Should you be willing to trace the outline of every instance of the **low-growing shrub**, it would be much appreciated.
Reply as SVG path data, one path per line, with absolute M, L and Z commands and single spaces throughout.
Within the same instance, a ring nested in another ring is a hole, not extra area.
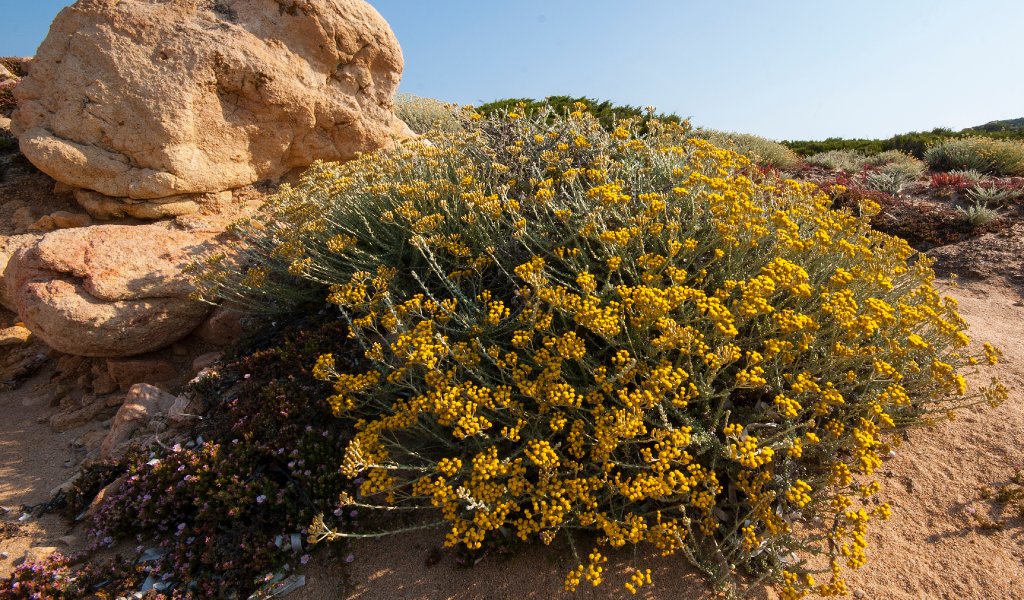
M 607 100 L 603 101 L 584 97 L 577 97 L 562 95 L 548 96 L 543 100 L 536 100 L 529 98 L 496 100 L 482 105 L 473 110 L 485 117 L 505 113 L 521 105 L 524 107 L 520 110 L 535 112 L 542 109 L 550 108 L 549 120 L 576 110 L 575 105 L 580 104 L 584 105 L 589 114 L 596 118 L 603 128 L 610 132 L 616 128 L 618 122 L 628 119 L 641 119 L 641 129 L 644 130 L 644 121 L 655 117 L 663 121 L 679 124 L 684 121 L 675 114 L 655 114 L 656 107 L 636 107 L 628 105 L 616 105 Z
M 869 218 L 873 229 L 906 240 L 911 247 L 922 252 L 941 246 L 957 243 L 985 233 L 997 232 L 1012 226 L 1013 221 L 1009 219 L 997 219 L 983 226 L 973 226 L 964 220 L 963 215 L 952 208 L 928 206 L 898 197 L 893 197 L 885 193 L 856 187 L 843 188 L 835 187 L 833 191 L 833 207 L 860 215 L 859 208 L 868 200 L 881 206 L 881 210 Z
M 893 172 L 883 172 L 868 173 L 865 177 L 865 188 L 882 192 L 895 196 L 899 195 L 908 184 L 915 180 L 899 171 Z
M 888 517 L 889 507 L 853 505 L 880 489 L 871 477 L 898 436 L 885 435 L 896 427 L 943 417 L 955 406 L 1002 402 L 1007 390 L 998 383 L 970 396 L 960 369 L 981 360 L 996 361 L 997 350 L 968 358 L 964 321 L 934 287 L 929 261 L 899 239 L 871 230 L 866 221 L 879 205 L 864 201 L 861 218 L 830 210 L 830 198 L 811 186 L 769 177 L 759 184 L 744 175 L 749 159 L 693 138 L 685 128 L 652 120 L 642 135 L 637 121 L 622 122 L 610 133 L 579 107 L 564 117 L 519 106 L 488 119 L 468 115 L 459 134 L 437 133 L 346 164 L 315 164 L 296 188 L 285 188 L 265 206 L 268 214 L 233 226 L 242 241 L 234 258 L 211 256 L 192 267 L 202 295 L 243 299 L 264 310 L 293 311 L 300 300 L 327 300 L 363 353 L 356 365 L 324 352 L 313 373 L 335 387 L 328 401 L 336 414 L 358 430 L 339 466 L 346 477 L 365 477 L 359 498 L 343 496 L 345 506 L 437 507 L 450 529 L 446 543 L 474 548 L 499 535 L 575 544 L 596 535 L 598 545 L 614 549 L 649 541 L 666 553 L 681 552 L 721 589 L 736 590 L 735 568 L 782 584 L 784 597 L 846 594 L 841 565 L 863 565 L 868 521 Z M 604 549 L 593 549 L 566 578 L 566 588 L 600 583 Z M 345 538 L 328 515 L 312 522 L 312 540 Z M 647 581 L 639 572 L 627 586 L 632 591 Z
M 973 227 L 978 227 L 986 225 L 992 222 L 998 218 L 998 214 L 996 210 L 987 207 L 981 203 L 975 203 L 968 208 L 956 207 L 957 212 L 960 214 L 966 223 Z
M 972 170 L 954 170 L 954 171 L 934 173 L 931 178 L 929 186 L 933 188 L 956 188 L 961 189 L 966 188 L 969 184 L 981 181 L 983 177 L 978 171 Z
M 450 132 L 457 131 L 460 127 L 458 120 L 452 116 L 452 111 L 458 107 L 430 98 L 426 98 L 407 93 L 396 94 L 395 101 L 395 115 L 406 123 L 416 134 L 424 134 L 433 129 Z
M 1011 187 L 1002 187 L 994 185 L 983 186 L 977 185 L 968 190 L 966 194 L 973 202 L 982 206 L 1001 206 L 1020 197 L 1023 192 L 1019 189 L 1015 189 Z
M 925 172 L 925 164 L 909 155 L 896 150 L 888 151 L 866 156 L 857 151 L 849 150 L 832 150 L 827 152 L 814 155 L 804 159 L 809 164 L 835 170 L 842 170 L 849 174 L 861 172 L 867 167 L 877 168 L 881 172 L 899 177 L 901 181 L 908 182 L 915 180 Z
M 996 140 L 984 137 L 970 136 L 960 138 L 945 140 L 929 148 L 924 155 L 924 159 L 932 170 L 939 171 L 964 170 L 974 170 L 982 173 L 1003 176 L 1010 176 L 1024 174 L 1024 142 L 1012 140 Z
M 866 157 L 861 153 L 851 150 L 831 150 L 810 156 L 805 159 L 808 164 L 825 168 L 832 170 L 841 170 L 849 174 L 856 173 L 862 171 L 867 162 Z
M 781 169 L 786 169 L 798 164 L 800 157 L 783 145 L 771 140 L 754 135 L 699 128 L 693 132 L 694 137 L 707 140 L 719 148 L 733 151 L 748 158 L 756 165 Z

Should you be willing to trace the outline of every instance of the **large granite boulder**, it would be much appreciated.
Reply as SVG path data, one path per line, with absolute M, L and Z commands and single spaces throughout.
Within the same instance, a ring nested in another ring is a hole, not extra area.
M 146 206 L 147 212 L 175 214 L 199 200 L 189 194 L 209 194 L 284 175 L 318 160 L 346 160 L 389 144 L 392 132 L 405 131 L 393 115 L 393 100 L 403 70 L 402 50 L 385 20 L 363 0 L 80 0 L 59 12 L 31 64 L 31 70 L 14 91 L 19 107 L 13 112 L 11 128 L 25 156 L 40 169 L 64 184 L 95 191 L 119 202 L 173 197 L 178 207 Z M 86 200 L 99 207 L 103 200 L 92 196 Z
M 139 226 L 107 225 L 59 230 L 41 236 L 17 250 L 9 261 L 4 274 L 8 300 L 15 306 L 26 327 L 52 347 L 68 354 L 97 357 L 125 357 L 156 350 L 183 338 L 203 322 L 210 311 L 209 305 L 188 299 L 193 288 L 181 270 L 195 256 L 215 251 L 221 244 L 215 234 L 183 231 L 165 222 Z

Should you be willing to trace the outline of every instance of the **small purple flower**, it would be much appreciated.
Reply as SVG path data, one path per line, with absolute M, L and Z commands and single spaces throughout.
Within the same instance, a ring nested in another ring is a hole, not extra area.
M 181 451 L 181 447 L 180 444 L 176 444 L 172 447 L 172 451 L 176 452 L 180 452 Z
M 355 517 L 358 515 L 358 511 L 357 510 L 353 510 L 350 514 L 350 517 Z
M 262 503 L 266 500 L 266 496 L 264 495 L 260 495 L 256 497 L 256 502 L 261 504 Z
M 342 514 L 342 510 L 343 509 L 339 508 L 334 511 L 334 515 L 340 517 Z
M 250 378 L 250 374 L 245 374 L 244 377 L 244 379 L 248 379 Z
M 350 555 L 346 557 L 345 561 L 346 563 L 350 563 L 353 562 L 354 558 L 354 556 L 352 555 Z
M 307 564 L 309 561 L 311 557 L 307 554 L 308 555 L 303 555 L 300 560 L 301 564 Z

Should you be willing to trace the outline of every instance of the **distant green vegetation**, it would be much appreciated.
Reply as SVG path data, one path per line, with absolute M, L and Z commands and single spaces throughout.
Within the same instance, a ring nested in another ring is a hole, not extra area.
M 496 100 L 474 108 L 479 113 L 487 117 L 499 110 L 511 111 L 520 103 L 526 104 L 527 111 L 535 111 L 546 105 L 550 106 L 556 109 L 548 120 L 553 120 L 556 115 L 564 115 L 568 112 L 576 110 L 573 106 L 577 102 L 585 104 L 589 113 L 598 119 L 604 129 L 611 132 L 614 128 L 614 121 L 638 117 L 645 121 L 652 116 L 643 108 L 626 105 L 614 105 L 609 101 L 602 101 L 585 97 L 559 96 L 550 96 L 543 100 L 537 100 L 530 98 L 513 98 Z M 677 115 L 656 114 L 655 117 L 663 121 L 681 123 L 682 119 Z
M 855 139 L 829 138 L 823 141 L 785 141 L 781 143 L 800 155 L 807 156 L 837 150 L 852 150 L 867 155 L 896 150 L 909 154 L 922 160 L 928 148 L 944 141 L 968 135 L 979 136 L 1000 140 L 1024 140 L 1024 118 L 1004 121 L 997 121 L 984 125 L 965 129 L 959 132 L 946 128 L 936 128 L 929 132 L 913 132 L 896 135 L 888 139 Z

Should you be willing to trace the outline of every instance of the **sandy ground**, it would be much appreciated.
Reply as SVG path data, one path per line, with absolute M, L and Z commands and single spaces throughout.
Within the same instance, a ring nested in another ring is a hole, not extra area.
M 1024 301 L 1021 287 L 993 282 L 965 282 L 949 293 L 961 301 L 961 312 L 972 324 L 971 337 L 1001 346 L 1006 356 L 998 367 L 987 369 L 970 380 L 976 387 L 995 374 L 1014 389 L 1005 405 L 962 413 L 958 420 L 911 431 L 910 438 L 878 472 L 882 499 L 895 507 L 891 521 L 871 528 L 868 565 L 848 574 L 849 589 L 864 592 L 862 597 L 881 600 L 984 599 L 1024 599 L 1024 521 L 1008 507 L 980 497 L 979 488 L 1007 482 L 1014 466 L 1024 464 Z M 444 552 L 439 563 L 427 567 L 427 557 L 443 543 L 443 531 L 437 530 L 356 543 L 334 551 L 355 557 L 347 567 L 349 597 L 361 600 L 482 600 L 570 598 L 618 599 L 631 596 L 623 587 L 632 566 L 632 554 L 613 555 L 605 567 L 605 582 L 596 589 L 586 584 L 570 595 L 562 590 L 567 567 L 550 549 L 542 547 L 508 561 L 488 556 L 472 569 L 456 569 L 454 556 Z M 50 491 L 74 472 L 62 464 L 71 457 L 70 442 L 89 429 L 84 428 L 59 435 L 36 418 L 50 411 L 48 396 L 32 389 L 48 380 L 53 366 L 45 368 L 14 392 L 0 392 L 0 506 L 16 509 L 0 520 L 11 524 L 20 514 L 18 507 L 47 501 Z M 637 598 L 703 600 L 717 597 L 680 556 L 662 558 L 649 551 L 641 553 L 641 567 L 652 569 L 654 584 L 640 589 Z M 56 540 L 70 531 L 56 515 L 26 522 L 18 537 L 0 541 L 0 551 L 9 555 L 0 561 L 0 576 L 6 576 L 30 546 L 57 546 L 70 552 L 84 548 L 84 539 L 67 549 Z M 295 600 L 336 598 L 342 582 L 325 553 L 320 553 L 299 571 L 307 576 L 307 585 L 289 596 Z M 976 526 L 967 509 L 971 508 L 990 519 L 1006 518 L 1007 526 L 1001 531 L 985 531 Z M 775 590 L 760 588 L 752 597 L 768 600 L 779 598 Z

